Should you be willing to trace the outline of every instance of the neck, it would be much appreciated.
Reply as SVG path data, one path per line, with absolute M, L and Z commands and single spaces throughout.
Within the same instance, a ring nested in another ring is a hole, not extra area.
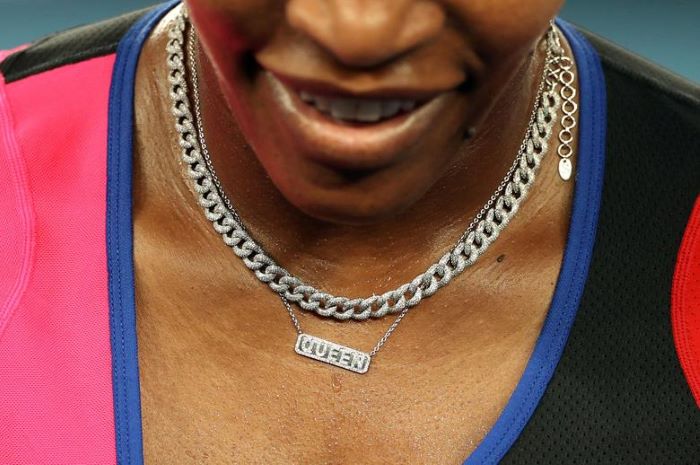
M 390 219 L 370 225 L 356 226 L 332 224 L 308 217 L 288 203 L 271 182 L 238 128 L 217 83 L 214 70 L 203 53 L 199 58 L 203 118 L 212 160 L 225 189 L 252 235 L 283 267 L 322 288 L 331 286 L 336 294 L 363 295 L 380 291 L 410 279 L 425 269 L 452 246 L 501 181 L 514 159 L 524 136 L 541 74 L 544 59 L 536 54 L 526 60 L 496 101 L 479 127 L 476 135 L 461 146 L 455 163 L 446 167 L 441 178 L 422 198 L 406 211 Z M 350 279 L 343 271 L 348 269 L 354 269 Z M 378 276 L 384 284 L 377 288 Z M 191 209 L 192 213 L 201 216 L 201 212 Z

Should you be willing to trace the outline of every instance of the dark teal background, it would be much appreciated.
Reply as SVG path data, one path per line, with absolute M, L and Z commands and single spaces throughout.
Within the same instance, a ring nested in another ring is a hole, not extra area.
M 700 81 L 700 0 L 569 0 L 563 10 L 561 16 L 592 31 L 604 36 L 625 47 L 694 81 Z M 155 3 L 148 0 L 0 0 L 0 48 L 10 48 L 54 31 L 115 15 Z

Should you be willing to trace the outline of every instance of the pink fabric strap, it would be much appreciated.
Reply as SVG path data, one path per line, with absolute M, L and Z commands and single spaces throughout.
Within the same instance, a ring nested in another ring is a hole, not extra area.
M 114 54 L 54 69 L 7 84 L 0 78 L 0 167 L 0 203 L 1 232 L 0 237 L 0 415 L 0 463 L 17 465 L 32 464 L 116 464 L 105 234 L 107 129 L 108 98 Z

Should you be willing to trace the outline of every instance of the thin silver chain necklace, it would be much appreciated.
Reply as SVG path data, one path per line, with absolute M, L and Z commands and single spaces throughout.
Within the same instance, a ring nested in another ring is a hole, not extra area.
M 461 236 L 454 248 L 412 281 L 394 290 L 366 298 L 337 297 L 312 287 L 277 264 L 249 234 L 217 176 L 207 148 L 201 112 L 195 48 L 197 36 L 190 27 L 189 41 L 185 39 L 188 23 L 187 12 L 183 6 L 169 32 L 167 59 L 172 107 L 182 157 L 205 215 L 222 239 L 257 277 L 279 295 L 297 332 L 295 350 L 298 354 L 358 373 L 366 373 L 372 360 L 410 309 L 445 285 L 475 262 L 498 236 L 518 210 L 534 180 L 542 158 L 548 152 L 548 143 L 561 101 L 570 102 L 566 115 L 570 118 L 559 135 L 560 145 L 572 141 L 571 130 L 575 125 L 575 90 L 572 85 L 574 79 L 570 59 L 565 55 L 555 28 L 550 26 L 544 41 L 546 57 L 543 73 L 524 139 L 512 165 L 495 191 Z M 305 310 L 342 321 L 380 318 L 390 313 L 399 315 L 371 351 L 367 353 L 304 333 L 290 303 L 295 303 Z M 560 175 L 567 180 L 561 162 L 570 163 L 572 151 L 570 146 L 568 152 L 560 152 Z M 192 82 L 194 115 L 191 109 L 187 77 L 188 71 Z M 187 41 L 188 70 L 184 49 Z

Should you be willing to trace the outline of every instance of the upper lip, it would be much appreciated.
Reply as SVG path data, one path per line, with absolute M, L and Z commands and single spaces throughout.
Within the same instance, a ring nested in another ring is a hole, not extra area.
M 290 88 L 298 92 L 304 91 L 316 95 L 333 98 L 382 99 L 392 99 L 413 100 L 419 103 L 425 102 L 444 92 L 453 89 L 433 89 L 416 86 L 396 86 L 384 83 L 370 85 L 350 85 L 346 83 L 336 83 L 323 80 L 302 78 L 270 70 L 277 78 Z

